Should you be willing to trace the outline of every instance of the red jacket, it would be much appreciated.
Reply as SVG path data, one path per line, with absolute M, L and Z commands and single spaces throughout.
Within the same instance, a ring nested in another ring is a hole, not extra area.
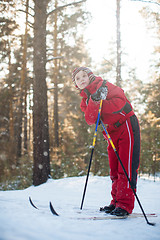
M 112 84 L 106 81 L 106 85 L 108 89 L 108 93 L 106 99 L 107 100 L 103 100 L 103 102 L 101 112 L 101 118 L 104 124 L 108 124 L 108 129 L 111 130 L 115 129 L 119 126 L 124 122 L 126 121 L 126 119 L 133 115 L 134 115 L 131 104 L 130 103 L 126 97 L 123 90 L 119 87 Z M 91 96 L 87 104 L 87 101 L 88 97 L 85 89 L 81 91 L 80 95 L 83 97 L 80 106 L 82 111 L 85 113 L 85 117 L 86 121 L 89 125 L 95 124 L 97 119 L 100 101 L 97 102 L 92 100 Z M 101 77 L 96 77 L 95 81 L 94 81 L 89 85 L 86 88 L 89 92 L 91 95 L 96 92 L 97 89 L 102 85 L 103 81 Z

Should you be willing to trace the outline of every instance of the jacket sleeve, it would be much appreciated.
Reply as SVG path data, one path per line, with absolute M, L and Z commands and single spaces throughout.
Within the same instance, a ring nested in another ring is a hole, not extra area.
M 106 99 L 106 100 L 103 101 L 102 110 L 102 114 L 114 114 L 120 112 L 121 110 L 125 105 L 127 100 L 123 90 L 119 87 L 115 86 L 111 84 L 108 87 L 108 95 Z
M 104 99 L 103 101 L 101 113 L 102 117 L 107 114 L 114 114 L 119 113 L 126 103 L 126 98 L 123 90 L 120 88 L 111 84 L 111 85 L 108 86 L 108 95 L 105 101 Z M 98 116 L 100 101 L 93 101 L 91 97 L 90 98 L 87 106 L 86 101 L 86 100 L 87 99 L 83 98 L 81 104 L 81 109 L 85 114 L 85 119 L 87 123 L 88 124 L 90 125 L 95 124 Z
M 80 106 L 82 111 L 85 113 L 85 119 L 88 125 L 90 125 L 95 124 L 98 116 L 100 101 L 96 102 L 94 101 L 90 98 L 87 106 L 86 101 L 86 100 L 87 99 L 83 98 Z

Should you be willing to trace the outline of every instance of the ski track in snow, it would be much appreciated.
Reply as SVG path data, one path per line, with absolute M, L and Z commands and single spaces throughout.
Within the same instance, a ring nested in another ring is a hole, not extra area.
M 138 179 L 138 183 L 137 194 L 146 213 L 156 213 L 159 217 L 152 218 L 148 218 L 150 222 L 155 222 L 157 226 L 149 226 L 144 218 L 138 218 L 115 220 L 80 220 L 75 218 L 91 216 L 102 216 L 106 214 L 98 212 L 100 206 L 103 206 L 109 203 L 111 198 L 110 194 L 111 184 L 109 177 L 104 177 L 90 176 L 82 212 L 80 206 L 86 177 L 79 177 L 67 178 L 56 180 L 50 180 L 46 183 L 36 187 L 32 186 L 24 190 L 6 191 L 0 191 L 0 240 L 83 240 L 122 240 L 126 239 L 133 240 L 160 240 L 160 181 L 153 182 L 152 180 Z M 51 201 L 55 209 L 60 216 L 53 216 L 49 209 L 49 201 Z M 28 199 L 30 195 L 34 203 L 40 210 L 34 209 L 30 204 Z M 142 213 L 136 200 L 134 211 Z

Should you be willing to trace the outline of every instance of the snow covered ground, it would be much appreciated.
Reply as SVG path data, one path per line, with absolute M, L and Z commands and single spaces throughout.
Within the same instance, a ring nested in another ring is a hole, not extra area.
M 135 240 L 160 240 L 160 181 L 153 182 L 152 180 L 138 179 L 138 189 L 137 193 L 140 200 L 146 213 L 156 213 L 159 217 L 149 218 L 149 222 L 155 222 L 157 226 L 151 226 L 147 224 L 144 218 L 135 218 L 116 220 L 79 220 L 78 217 L 93 216 L 102 216 L 105 214 L 98 211 L 99 207 L 108 204 L 110 201 L 111 182 L 109 177 L 102 177 L 90 176 L 88 184 L 87 191 L 82 211 L 80 211 L 80 207 L 85 180 L 85 177 L 66 178 L 58 180 L 49 180 L 48 182 L 37 187 L 32 186 L 24 190 L 12 191 L 0 191 L 0 240 L 107 240 L 120 240 L 124 239 Z M 55 209 L 60 215 L 59 217 L 52 215 L 49 209 L 49 201 L 51 201 Z M 40 209 L 40 210 L 33 209 L 28 200 L 29 196 L 31 196 L 33 201 Z M 138 204 L 136 201 L 134 212 L 141 212 Z

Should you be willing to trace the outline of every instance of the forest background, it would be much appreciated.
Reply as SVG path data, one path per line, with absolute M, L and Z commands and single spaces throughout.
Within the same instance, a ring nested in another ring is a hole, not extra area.
M 151 1 L 146 5 L 146 1 L 139 1 L 144 3 L 140 12 L 146 23 L 146 28 L 153 33 L 156 40 L 149 69 L 141 70 L 147 72 L 147 82 L 137 77 L 135 67 L 131 66 L 125 59 L 126 52 L 121 39 L 122 32 L 120 22 L 121 5 L 125 0 L 115 0 L 115 28 L 116 30 L 115 37 L 111 40 L 109 48 L 110 52 L 97 65 L 90 55 L 84 32 L 92 17 L 86 6 L 87 0 L 76 1 L 58 0 L 0 0 L 0 69 L 1 73 L 0 82 L 0 190 L 15 189 L 23 189 L 33 184 L 38 185 L 45 182 L 51 177 L 55 179 L 65 177 L 86 175 L 94 131 L 94 126 L 87 126 L 79 106 L 81 99 L 72 82 L 71 75 L 74 68 L 78 66 L 87 66 L 94 70 L 95 75 L 99 75 L 113 83 L 122 87 L 132 104 L 140 122 L 141 130 L 141 161 L 139 174 L 152 174 L 156 176 L 160 171 L 160 78 L 159 71 L 160 61 L 159 57 L 160 49 L 159 39 L 160 33 L 160 20 L 159 15 L 160 1 Z M 107 143 L 103 138 L 101 125 L 99 125 L 91 172 L 95 175 L 104 176 L 109 175 L 109 168 L 107 150 Z M 101 25 L 106 32 L 105 22 Z M 135 4 L 139 2 L 130 0 Z M 153 5 L 158 6 L 153 9 Z

